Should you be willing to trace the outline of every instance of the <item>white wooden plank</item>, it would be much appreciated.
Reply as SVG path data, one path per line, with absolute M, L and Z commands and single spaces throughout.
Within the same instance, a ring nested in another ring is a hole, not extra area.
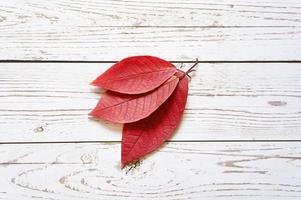
M 65 26 L 66 28 L 73 25 L 82 26 L 301 26 L 301 3 L 297 0 L 268 0 L 264 1 L 256 0 L 184 0 L 167 0 L 163 1 L 157 0 L 146 0 L 142 1 L 130 0 L 123 1 L 105 0 L 58 0 L 54 1 L 40 0 L 11 0 L 9 1 L 0 1 L 1 21 L 1 26 L 17 26 L 21 24 L 26 25 L 27 27 L 40 25 L 59 26 Z
M 200 64 L 197 72 L 191 80 L 187 107 L 181 124 L 172 140 L 178 141 L 187 140 L 300 140 L 301 122 L 301 68 L 300 63 L 279 64 L 275 63 L 230 63 L 228 64 Z M 88 83 L 112 65 L 107 63 L 81 63 L 74 64 L 58 63 L 0 63 L 0 142 L 32 142 L 67 141 L 121 141 L 121 126 L 110 124 L 89 119 L 87 114 L 96 104 L 102 93 Z
M 142 161 L 141 165 L 127 173 L 119 169 L 120 161 L 120 144 L 50 144 L 0 145 L 1 158 L 0 171 L 0 198 L 8 200 L 47 199 L 67 200 L 96 199 L 162 199 L 166 200 L 187 199 L 259 199 L 301 199 L 301 193 L 301 143 L 284 143 L 170 143 L 166 145 L 159 151 L 153 154 Z
M 1 43 L 0 56 L 1 60 L 13 59 L 18 60 L 90 60 L 103 61 L 118 60 L 131 55 L 135 55 L 148 54 L 162 57 L 168 60 L 193 60 L 197 58 L 208 61 L 226 60 L 230 61 L 253 60 L 261 61 L 270 60 L 300 60 L 301 54 L 301 27 L 281 27 L 251 28 L 247 27 L 243 28 L 194 28 L 176 27 L 178 28 L 166 27 L 157 28 L 149 27 L 109 27 L 87 26 L 57 26 L 38 23 L 29 27 L 25 24 L 21 24 L 17 26 L 5 26 L 0 29 L 0 45 Z

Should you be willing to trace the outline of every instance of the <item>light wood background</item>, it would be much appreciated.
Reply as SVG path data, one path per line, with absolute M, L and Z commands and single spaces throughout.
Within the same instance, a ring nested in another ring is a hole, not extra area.
M 125 1 L 103 0 L 10 0 L 0 2 L 0 199 L 7 200 L 49 199 L 54 200 L 68 200 L 99 199 L 103 200 L 158 199 L 168 200 L 191 199 L 301 199 L 301 2 L 297 0 L 165 0 Z M 120 170 L 120 152 L 121 126 L 90 119 L 87 115 L 103 93 L 88 83 L 117 61 L 128 56 L 145 54 L 157 56 L 173 62 L 179 67 L 182 63 L 188 68 L 197 57 L 201 61 L 191 81 L 187 107 L 182 121 L 174 136 L 159 150 L 142 160 L 136 168 Z

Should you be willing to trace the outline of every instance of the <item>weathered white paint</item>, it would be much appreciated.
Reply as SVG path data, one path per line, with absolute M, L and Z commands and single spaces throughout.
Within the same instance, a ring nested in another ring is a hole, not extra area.
M 207 61 L 230 61 L 253 60 L 259 61 L 268 60 L 288 60 L 299 60 L 301 56 L 301 27 L 266 27 L 252 28 L 248 27 L 242 28 L 215 28 L 185 27 L 108 27 L 86 26 L 59 26 L 43 24 L 35 24 L 29 27 L 23 24 L 16 26 L 5 26 L 0 28 L 0 42 L 1 46 L 0 50 L 1 60 L 13 59 L 20 60 L 79 60 L 85 61 L 89 60 L 104 61 L 118 60 L 131 55 L 139 55 L 148 54 L 161 57 L 170 60 L 194 60 L 198 57 L 200 60 Z
M 2 26 L 10 26 L 15 27 L 21 24 L 29 27 L 33 25 L 63 26 L 67 27 L 75 25 L 78 26 L 215 26 L 301 26 L 301 3 L 297 0 L 267 0 L 263 1 L 257 0 L 190 0 L 146 0 L 142 1 L 132 0 L 121 1 L 107 0 L 58 0 L 54 1 L 40 0 L 10 0 L 10 1 L 0 1 L 0 18 Z
M 0 163 L 0 199 L 20 199 L 24 200 L 35 199 L 59 199 L 63 200 L 100 199 L 164 199 L 168 200 L 185 199 L 272 199 L 301 199 L 300 183 L 301 175 L 300 171 L 301 161 L 301 144 L 297 142 L 271 143 L 189 143 L 169 143 L 152 155 L 147 157 L 139 166 L 126 173 L 128 169 L 120 170 L 120 143 L 78 144 L 37 144 L 15 145 L 0 145 L 1 154 Z
M 301 129 L 301 67 L 299 63 L 280 64 L 274 63 L 252 63 L 248 64 L 236 63 L 226 64 L 199 64 L 197 73 L 192 76 L 187 106 L 183 120 L 180 126 L 172 140 L 282 140 L 301 139 L 300 133 Z M 121 126 L 93 120 L 88 117 L 88 112 L 94 107 L 101 96 L 101 91 L 88 84 L 111 65 L 103 63 L 74 63 L 70 64 L 62 63 L 0 63 L 0 142 L 38 142 L 61 141 L 121 141 Z M 186 68 L 192 64 L 185 63 Z
M 190 85 L 189 99 L 183 120 L 172 141 L 143 161 L 141 165 L 127 173 L 120 170 L 120 142 L 107 142 L 121 140 L 121 126 L 91 120 L 86 116 L 99 99 L 102 92 L 87 84 L 111 65 L 107 63 L 0 63 L 0 143 L 22 143 L 0 145 L 0 199 L 10 200 L 49 199 L 53 200 L 112 199 L 162 199 L 166 200 L 187 199 L 301 199 L 300 155 L 301 143 L 292 141 L 301 139 L 301 63 L 257 63 L 201 64 Z M 184 0 L 147 0 L 143 1 L 129 0 L 124 1 L 102 0 L 12 0 L 0 2 L 0 60 L 13 60 L 116 61 L 131 55 L 151 54 L 169 60 L 192 61 L 198 58 L 202 61 L 301 61 L 301 3 L 297 0 Z M 228 140 L 255 140 L 252 142 L 225 142 Z M 284 139 L 286 142 L 270 142 Z M 90 143 L 93 141 L 107 141 L 99 143 Z M 212 142 L 197 142 L 208 139 Z M 65 141 L 70 143 L 48 143 Z

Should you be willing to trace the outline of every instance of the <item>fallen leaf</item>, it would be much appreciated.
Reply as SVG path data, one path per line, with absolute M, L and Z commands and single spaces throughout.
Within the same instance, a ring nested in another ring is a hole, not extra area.
M 132 95 L 124 94 L 113 92 L 108 91 L 101 99 L 90 115 L 99 118 L 113 122 L 120 123 L 128 123 L 137 121 L 147 117 L 157 109 L 161 105 L 168 99 L 175 89 L 180 79 L 176 76 L 173 76 L 157 89 L 144 94 Z
M 125 124 L 123 128 L 122 143 L 122 151 L 121 155 L 122 159 L 122 168 L 129 163 L 138 159 L 155 150 L 167 140 L 172 135 L 180 121 L 182 117 L 185 107 L 187 99 L 188 91 L 188 85 L 189 79 L 183 72 L 179 71 L 175 75 L 181 78 L 174 92 L 166 102 L 157 110 L 152 114 L 148 117 L 137 122 Z
M 115 64 L 96 79 L 90 84 L 100 87 L 104 89 L 127 94 L 136 94 L 145 93 L 150 91 L 158 87 L 171 77 L 172 75 L 176 73 L 176 69 L 174 65 L 169 62 L 159 58 L 151 56 L 135 56 L 126 58 Z

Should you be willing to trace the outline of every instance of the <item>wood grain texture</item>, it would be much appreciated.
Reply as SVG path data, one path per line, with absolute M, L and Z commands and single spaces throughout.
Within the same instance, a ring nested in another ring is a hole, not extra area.
M 51 200 L 116 200 L 160 199 L 164 200 L 209 199 L 269 199 L 301 199 L 301 142 L 291 142 L 301 139 L 301 68 L 300 63 L 271 63 L 201 64 L 191 81 L 188 101 L 183 120 L 174 137 L 165 145 L 129 172 L 120 170 L 120 152 L 121 126 L 89 119 L 87 115 L 95 105 L 103 92 L 87 84 L 111 65 L 107 63 L 0 63 L 0 143 L 21 143 L 0 145 L 0 200 L 30 200 L 34 199 Z M 113 0 L 11 0 L 0 2 L 0 61 L 8 60 L 117 61 L 127 56 L 148 54 L 161 57 L 168 60 L 191 61 L 197 58 L 202 61 L 301 61 L 301 2 L 297 0 L 163 0 L 123 0 L 119 1 Z M 254 142 L 227 142 L 227 140 L 246 140 Z M 287 140 L 280 142 L 270 141 Z
M 239 61 L 248 60 L 263 61 L 270 60 L 283 61 L 300 60 L 301 54 L 301 27 L 278 27 L 252 28 L 248 27 L 240 28 L 228 28 L 166 27 L 108 27 L 86 26 L 72 26 L 68 27 L 62 26 L 41 25 L 37 24 L 28 27 L 25 25 L 21 24 L 17 26 L 5 26 L 0 29 L 0 60 L 7 60 L 11 59 L 20 60 L 48 60 L 103 61 L 120 60 L 125 57 L 129 56 L 146 54 L 161 57 L 167 60 L 194 60 L 198 58 L 202 61 Z
M 268 0 L 264 1 L 256 0 L 185 0 L 166 0 L 162 1 L 158 0 L 146 0 L 142 1 L 132 0 L 124 0 L 120 1 L 108 0 L 58 0 L 54 1 L 40 0 L 11 0 L 0 2 L 0 20 L 2 26 L 17 26 L 21 24 L 27 27 L 40 25 L 59 26 L 63 26 L 67 28 L 71 26 L 152 26 L 301 26 L 301 3 L 297 0 Z
M 300 63 L 279 64 L 275 63 L 252 63 L 248 64 L 236 63 L 227 64 L 200 64 L 190 83 L 188 102 L 181 125 L 172 139 L 177 141 L 190 140 L 300 140 L 301 122 L 301 68 Z M 109 67 L 111 64 L 101 63 L 97 64 L 85 63 L 80 64 L 52 63 L 0 63 L 0 128 L 1 142 L 30 142 L 65 141 L 121 141 L 121 126 L 110 124 L 106 122 L 96 121 L 88 118 L 88 113 L 96 104 L 102 92 L 88 83 Z M 187 68 L 192 64 L 185 64 Z
M 91 199 L 161 199 L 165 200 L 192 199 L 198 200 L 202 198 L 213 199 L 301 199 L 300 173 L 301 163 L 301 143 L 290 142 L 292 143 L 169 143 L 154 154 L 144 159 L 140 165 L 129 172 L 120 170 L 120 144 L 103 144 L 52 144 L 0 145 L 1 154 L 0 169 L 1 177 L 0 198 L 9 200 L 46 199 L 68 200 Z

